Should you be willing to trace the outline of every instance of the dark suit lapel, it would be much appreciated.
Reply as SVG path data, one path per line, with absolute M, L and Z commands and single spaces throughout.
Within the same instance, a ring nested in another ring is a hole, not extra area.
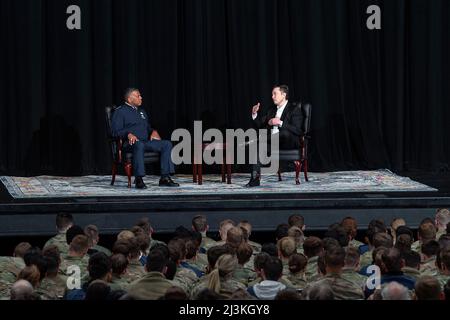
M 283 111 L 283 112 L 280 119 L 281 121 L 285 121 L 285 120 L 290 113 L 291 113 L 292 109 L 292 105 L 289 103 L 288 103 Z

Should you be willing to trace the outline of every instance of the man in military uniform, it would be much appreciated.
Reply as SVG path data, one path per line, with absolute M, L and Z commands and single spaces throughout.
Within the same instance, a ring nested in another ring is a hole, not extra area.
M 112 135 L 116 137 L 125 139 L 124 149 L 133 151 L 133 166 L 136 188 L 145 190 L 146 186 L 142 179 L 145 175 L 144 151 L 160 152 L 161 178 L 158 185 L 169 187 L 176 187 L 180 185 L 174 182 L 169 176 L 175 172 L 171 156 L 172 145 L 170 141 L 162 140 L 159 135 L 151 126 L 146 112 L 139 107 L 142 105 L 142 97 L 138 89 L 134 88 L 128 88 L 125 93 L 125 104 L 118 108 L 114 113 L 112 119 Z
M 67 230 L 74 225 L 74 219 L 70 213 L 58 213 L 56 217 L 56 226 L 58 234 L 50 239 L 45 243 L 44 248 L 51 245 L 55 245 L 58 247 L 60 254 L 67 254 L 69 249 L 69 244 L 67 243 L 66 234 Z
M 325 256 L 325 261 L 326 275 L 321 279 L 313 283 L 305 289 L 307 291 L 315 285 L 326 284 L 330 286 L 334 294 L 335 300 L 360 300 L 364 299 L 364 293 L 362 288 L 355 283 L 342 277 L 342 270 L 345 264 L 345 256 L 346 254 L 344 249 L 340 247 L 334 247 L 331 249 L 326 251 Z

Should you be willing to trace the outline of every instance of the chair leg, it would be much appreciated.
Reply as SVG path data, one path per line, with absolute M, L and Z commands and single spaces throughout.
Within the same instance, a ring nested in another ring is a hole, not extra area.
M 113 161 L 112 168 L 112 176 L 111 185 L 114 185 L 115 181 L 115 179 L 117 172 L 117 164 L 114 162 Z
M 281 169 L 279 168 L 277 173 L 278 175 L 278 181 L 282 181 L 281 173 Z
M 296 172 L 295 181 L 298 186 L 300 184 L 299 175 L 299 174 L 301 170 L 301 163 L 300 161 L 296 161 L 294 162 L 295 166 L 295 174 Z
M 221 167 L 222 182 L 223 184 L 226 180 L 225 179 L 225 164 L 223 163 L 222 162 Z
M 126 174 L 128 178 L 128 188 L 131 188 L 131 178 L 132 170 L 132 166 L 131 162 L 127 162 L 126 164 L 125 162 L 124 169 Z
M 193 169 L 193 183 L 197 183 L 197 164 L 195 164 L 194 161 L 192 165 Z
M 310 181 L 308 179 L 308 160 L 306 159 L 305 158 L 303 166 L 304 168 L 304 174 L 305 180 L 306 182 Z

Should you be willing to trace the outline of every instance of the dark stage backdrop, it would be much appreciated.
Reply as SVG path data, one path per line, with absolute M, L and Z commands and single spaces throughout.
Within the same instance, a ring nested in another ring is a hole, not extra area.
M 139 87 L 144 96 L 144 107 L 150 115 L 153 126 L 167 139 L 175 128 L 191 128 L 194 120 L 204 120 L 204 127 L 247 128 L 250 124 L 250 107 L 260 100 L 268 108 L 273 83 L 285 83 L 290 86 L 292 99 L 313 103 L 311 165 L 313 170 L 388 168 L 396 170 L 448 171 L 450 159 L 449 127 L 450 87 L 449 77 L 450 1 L 440 0 L 152 0 L 0 0 L 0 86 L 1 108 L 0 170 L 2 174 L 17 175 L 57 174 L 70 175 L 108 173 L 110 166 L 110 156 L 105 134 L 104 106 L 121 103 L 123 89 L 129 86 Z M 82 30 L 70 31 L 66 28 L 67 6 L 77 4 L 82 10 Z M 377 4 L 382 9 L 382 30 L 372 30 L 366 28 L 367 6 Z

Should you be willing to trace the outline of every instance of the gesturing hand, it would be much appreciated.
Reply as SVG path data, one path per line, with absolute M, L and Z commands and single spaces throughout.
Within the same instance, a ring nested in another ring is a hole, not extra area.
M 136 136 L 131 133 L 129 133 L 128 136 L 128 140 L 130 145 L 133 145 L 136 141 L 140 141 L 139 140 Z
M 273 118 L 269 120 L 268 123 L 271 126 L 277 126 L 281 124 L 281 122 L 280 118 Z

